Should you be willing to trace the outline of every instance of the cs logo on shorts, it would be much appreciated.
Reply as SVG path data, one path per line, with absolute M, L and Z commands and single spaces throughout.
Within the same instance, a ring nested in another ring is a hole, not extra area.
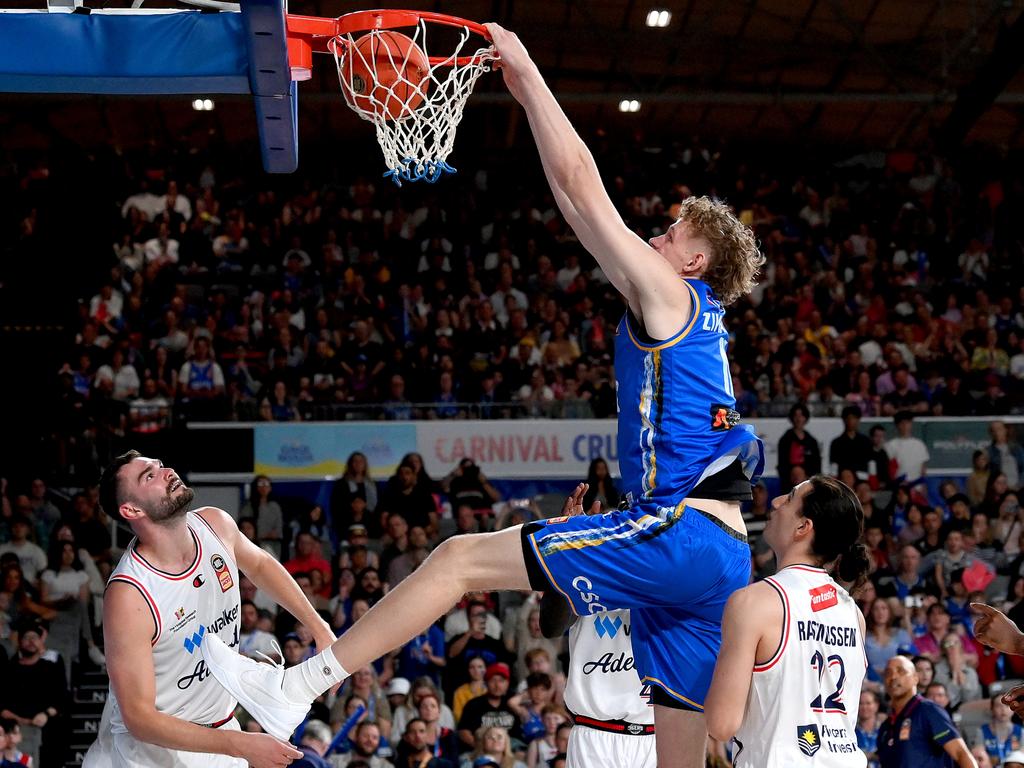
M 211 558 L 211 564 L 216 574 L 223 593 L 233 586 L 233 579 L 224 559 L 220 554 L 214 554 Z
M 809 757 L 813 756 L 820 748 L 820 738 L 817 724 L 797 726 L 797 743 L 801 752 Z

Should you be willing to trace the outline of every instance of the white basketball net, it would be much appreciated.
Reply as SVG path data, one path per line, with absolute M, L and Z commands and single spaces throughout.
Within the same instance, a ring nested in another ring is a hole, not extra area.
M 377 77 L 377 61 L 364 55 L 355 42 L 365 35 L 379 36 L 390 31 L 377 29 L 344 34 L 332 40 L 329 46 L 335 57 L 342 91 L 348 104 L 361 118 L 374 124 L 388 170 L 384 175 L 401 187 L 402 180 L 436 182 L 441 176 L 456 172 L 446 161 L 453 148 L 456 131 L 466 102 L 481 74 L 490 70 L 490 63 L 498 59 L 492 47 L 480 48 L 470 57 L 460 55 L 471 34 L 468 28 L 463 27 L 455 50 L 441 62 L 430 64 L 427 73 L 418 84 L 404 77 L 413 48 L 400 60 L 388 45 L 375 39 L 369 49 L 379 52 L 381 68 L 388 79 L 396 78 L 391 86 L 381 85 Z M 422 52 L 429 57 L 426 21 L 420 19 L 411 37 Z M 356 67 L 370 71 L 374 84 L 353 83 Z M 355 101 L 353 94 L 359 94 L 360 104 Z M 348 66 L 348 56 L 354 57 Z M 394 120 L 389 112 L 398 115 Z

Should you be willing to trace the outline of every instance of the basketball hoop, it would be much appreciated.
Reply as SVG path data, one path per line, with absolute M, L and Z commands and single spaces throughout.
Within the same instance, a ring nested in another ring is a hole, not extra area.
M 480 76 L 498 59 L 485 27 L 477 23 L 437 12 L 390 10 L 357 11 L 332 20 L 291 15 L 287 16 L 294 80 L 309 77 L 312 51 L 327 51 L 335 58 L 342 93 L 349 107 L 361 118 L 373 124 L 388 170 L 384 175 L 400 186 L 402 182 L 425 181 L 432 183 L 456 170 L 447 163 L 466 102 Z

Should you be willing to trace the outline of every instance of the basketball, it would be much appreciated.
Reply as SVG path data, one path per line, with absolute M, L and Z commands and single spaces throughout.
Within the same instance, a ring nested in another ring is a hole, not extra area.
M 429 83 L 423 81 L 429 73 L 430 67 L 427 57 L 413 39 L 399 32 L 383 31 L 369 33 L 360 37 L 346 57 L 343 73 L 342 84 L 355 107 L 361 111 L 394 120 L 409 116 L 422 102 Z

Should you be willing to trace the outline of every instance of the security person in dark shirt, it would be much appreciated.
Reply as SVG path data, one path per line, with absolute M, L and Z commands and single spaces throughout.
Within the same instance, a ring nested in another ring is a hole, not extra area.
M 891 702 L 891 712 L 879 729 L 877 747 L 881 768 L 945 768 L 948 764 L 947 756 L 957 768 L 977 768 L 977 763 L 954 726 L 947 712 L 937 704 L 917 694 L 918 676 L 913 662 L 905 656 L 895 656 L 887 663 L 884 675 L 884 683 Z

